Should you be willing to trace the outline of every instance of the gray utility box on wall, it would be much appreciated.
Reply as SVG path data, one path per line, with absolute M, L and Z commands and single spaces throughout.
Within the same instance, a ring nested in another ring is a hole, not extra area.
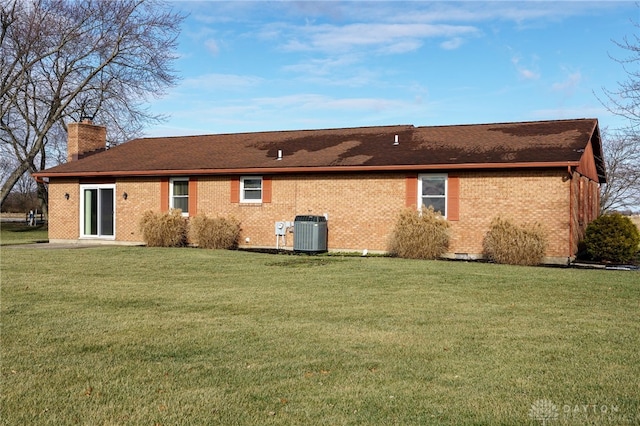
M 327 252 L 327 235 L 328 237 L 327 221 L 324 216 L 296 216 L 294 220 L 294 251 L 307 252 Z

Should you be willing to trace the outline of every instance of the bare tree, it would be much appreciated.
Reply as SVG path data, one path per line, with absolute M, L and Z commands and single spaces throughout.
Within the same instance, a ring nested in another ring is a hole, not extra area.
M 55 149 L 65 134 L 67 121 L 89 118 L 107 126 L 109 143 L 113 144 L 139 135 L 145 123 L 161 121 L 164 117 L 150 114 L 145 105 L 151 98 L 160 96 L 178 80 L 172 65 L 175 59 L 176 40 L 184 17 L 159 0 L 0 0 L 0 139 L 1 151 L 10 153 L 16 159 L 16 166 L 3 181 L 0 191 L 0 203 L 5 198 L 24 173 L 41 170 L 52 163 L 50 156 L 59 161 L 59 150 Z M 39 194 L 46 201 L 46 188 L 39 183 Z
M 37 187 L 35 182 L 29 174 L 25 173 L 20 177 L 15 186 L 13 193 L 19 206 L 21 207 L 20 211 L 27 211 L 38 207 L 37 200 Z
M 605 212 L 617 209 L 632 209 L 640 207 L 640 37 L 637 32 L 628 37 L 624 37 L 621 42 L 614 41 L 615 45 L 625 53 L 623 58 L 610 57 L 621 65 L 627 77 L 625 81 L 618 81 L 618 87 L 614 90 L 603 88 L 606 99 L 599 99 L 607 109 L 615 114 L 628 119 L 628 126 L 603 135 L 603 147 L 605 164 L 607 172 L 607 183 L 601 188 L 601 211 Z M 633 22 L 634 28 L 640 29 L 638 22 Z
M 625 209 L 632 209 L 640 204 L 640 134 L 631 130 L 627 129 L 610 132 L 606 130 L 602 132 L 604 156 L 607 173 L 607 183 L 601 186 L 601 212 Z
M 626 80 L 617 82 L 618 86 L 616 90 L 612 90 L 603 88 L 607 102 L 603 102 L 609 110 L 618 115 L 628 118 L 631 123 L 631 127 L 637 132 L 640 131 L 640 37 L 637 32 L 630 37 L 624 37 L 621 42 L 614 41 L 615 45 L 626 53 L 626 57 L 618 58 L 611 56 L 611 58 L 622 66 L 627 76 Z M 636 21 L 633 26 L 640 31 L 640 24 Z M 638 6 L 640 9 L 640 2 Z

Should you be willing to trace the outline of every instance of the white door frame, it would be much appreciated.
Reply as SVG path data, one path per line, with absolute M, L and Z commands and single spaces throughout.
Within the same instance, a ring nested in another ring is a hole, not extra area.
M 98 239 L 115 240 L 116 228 L 116 184 L 81 184 L 80 187 L 79 225 L 81 238 L 89 238 Z M 112 235 L 106 234 L 102 234 L 101 218 L 102 214 L 102 197 L 98 195 L 97 202 L 96 222 L 96 234 L 89 234 L 85 233 L 85 223 L 86 219 L 85 214 L 86 210 L 85 205 L 85 190 L 97 190 L 98 194 L 101 194 L 101 191 L 106 189 L 112 189 L 112 231 L 113 229 Z

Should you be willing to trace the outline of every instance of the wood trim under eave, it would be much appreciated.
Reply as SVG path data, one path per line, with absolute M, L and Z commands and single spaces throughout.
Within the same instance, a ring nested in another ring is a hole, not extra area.
M 554 168 L 577 167 L 580 161 L 564 161 L 562 162 L 530 162 L 508 163 L 482 163 L 410 165 L 372 166 L 323 166 L 317 167 L 307 166 L 303 167 L 255 168 L 213 169 L 178 170 L 119 171 L 97 172 L 65 172 L 48 174 L 44 172 L 34 173 L 33 177 L 87 177 L 110 176 L 116 177 L 135 176 L 144 176 L 207 175 L 269 174 L 322 173 L 369 172 L 415 171 L 442 170 L 440 171 L 461 170 L 513 169 Z

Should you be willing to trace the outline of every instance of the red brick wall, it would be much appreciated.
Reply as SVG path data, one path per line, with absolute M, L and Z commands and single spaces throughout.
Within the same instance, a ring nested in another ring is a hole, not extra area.
M 125 178 L 116 181 L 116 239 L 120 241 L 133 242 L 140 242 L 143 240 L 139 228 L 139 222 L 144 212 L 151 210 L 156 212 L 160 211 L 161 202 L 160 193 L 160 178 Z M 124 199 L 124 193 L 127 193 L 127 200 Z
M 293 221 L 296 215 L 328 215 L 329 245 L 330 250 L 356 250 L 385 251 L 397 214 L 406 206 L 407 173 L 372 173 L 368 174 L 333 174 L 329 175 L 271 176 L 271 203 L 256 204 L 231 203 L 231 176 L 209 177 L 199 175 L 197 183 L 197 214 L 232 216 L 240 220 L 242 225 L 241 244 L 250 247 L 275 247 L 274 225 L 276 221 Z M 492 219 L 498 215 L 522 223 L 540 222 L 547 233 L 550 242 L 547 257 L 566 258 L 573 254 L 577 241 L 570 242 L 570 194 L 573 186 L 574 202 L 579 179 L 569 179 L 565 170 L 546 171 L 522 171 L 458 172 L 459 220 L 452 222 L 452 241 L 450 253 L 482 254 L 482 241 Z M 125 242 L 141 242 L 142 238 L 138 228 L 139 219 L 146 210 L 160 211 L 162 203 L 160 178 L 128 178 L 116 180 L 116 239 Z M 79 195 L 77 181 L 55 181 L 50 186 L 50 238 L 78 239 Z M 581 204 L 591 220 L 597 212 L 597 184 L 586 180 L 592 198 L 587 198 Z M 286 247 L 293 247 L 293 235 L 288 233 Z M 69 200 L 63 199 L 65 191 L 71 194 Z M 127 199 L 122 198 L 126 191 Z
M 540 223 L 547 234 L 549 245 L 547 252 L 547 257 L 569 257 L 569 184 L 566 171 L 476 172 L 460 173 L 460 220 L 452 223 L 453 237 L 451 252 L 474 254 L 482 253 L 482 242 L 493 218 L 498 216 L 522 224 Z
M 77 179 L 57 179 L 50 182 L 49 189 L 49 213 L 48 218 L 49 224 L 48 229 L 48 235 L 50 240 L 63 239 L 70 239 L 74 240 L 79 238 L 79 201 L 80 193 Z M 69 199 L 66 199 L 65 194 L 69 194 Z
M 404 175 L 390 174 L 341 175 L 272 176 L 271 186 L 272 190 L 271 202 L 259 205 L 236 203 L 231 203 L 231 185 L 229 177 L 200 177 L 198 189 L 198 212 L 212 216 L 216 214 L 235 217 L 242 222 L 242 231 L 241 242 L 249 246 L 275 246 L 274 225 L 276 221 L 293 221 L 296 215 L 328 215 L 329 238 L 328 243 L 329 248 L 360 250 L 367 248 L 371 250 L 386 250 L 386 242 L 396 214 L 404 205 Z M 293 238 L 290 233 L 287 237 L 287 246 L 293 247 Z M 244 242 L 249 237 L 249 243 Z

